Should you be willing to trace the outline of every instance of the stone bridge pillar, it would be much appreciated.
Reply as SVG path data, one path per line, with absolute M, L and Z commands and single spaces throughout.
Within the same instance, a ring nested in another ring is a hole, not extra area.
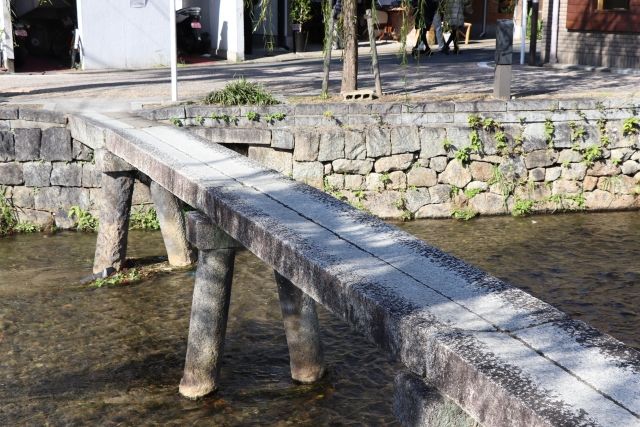
M 99 201 L 99 225 L 93 269 L 93 274 L 99 274 L 106 270 L 107 274 L 121 269 L 126 258 L 128 230 L 134 183 L 137 171 L 125 161 L 105 150 L 100 150 L 96 152 L 97 167 L 102 171 L 101 182 L 101 195 Z
M 228 314 L 234 263 L 235 251 L 239 244 L 214 224 L 203 214 L 191 211 L 187 216 L 187 238 L 199 251 L 192 305 L 184 373 L 178 391 L 185 397 L 195 399 L 216 391 L 220 365 L 222 359 Z
M 287 343 L 289 348 L 291 375 L 294 380 L 304 383 L 311 383 L 321 378 L 324 373 L 324 366 L 323 353 L 315 304 L 314 300 L 274 270 L 275 278 L 277 283 Z

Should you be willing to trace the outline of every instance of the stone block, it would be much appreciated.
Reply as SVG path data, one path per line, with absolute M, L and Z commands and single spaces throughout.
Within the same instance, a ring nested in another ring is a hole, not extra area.
M 293 132 L 289 129 L 273 129 L 271 132 L 271 147 L 280 149 L 293 150 L 294 148 L 294 139 Z
M 389 181 L 386 186 L 387 189 L 398 190 L 402 190 L 407 188 L 407 181 L 406 174 L 401 171 L 397 171 L 389 173 Z
M 401 171 L 405 170 L 410 167 L 414 159 L 414 155 L 410 153 L 406 154 L 402 154 L 394 155 L 387 157 L 383 157 L 376 160 L 374 168 L 376 172 L 380 172 Z
M 469 143 L 470 133 L 468 127 L 464 126 L 451 126 L 447 128 L 446 133 L 447 138 L 454 148 L 459 149 L 468 145 Z M 453 156 L 453 150 L 446 154 L 449 156 Z
M 547 168 L 546 170 L 545 177 L 545 181 L 549 182 L 557 180 L 561 175 L 562 173 L 562 168 L 560 167 L 554 167 L 552 168 Z
M 325 180 L 328 186 L 333 189 L 341 190 L 345 188 L 345 176 L 342 174 L 332 174 L 324 177 Z
M 263 129 L 250 129 L 234 128 L 215 127 L 206 129 L 206 138 L 215 143 L 234 144 L 267 145 L 271 145 L 271 131 Z
M 426 205 L 431 203 L 431 200 L 428 188 L 416 188 L 407 190 L 405 197 L 405 205 L 406 209 L 413 213 L 417 212 L 421 208 Z
M 47 162 L 28 162 L 23 164 L 24 185 L 30 187 L 46 187 L 50 185 L 50 178 L 52 170 L 52 164 Z
M 0 163 L 0 185 L 21 185 L 24 183 L 23 170 L 22 165 L 14 162 L 8 163 Z
M 598 180 L 597 188 L 602 190 L 611 192 L 615 195 L 622 194 L 636 194 L 636 190 L 638 189 L 638 184 L 634 178 L 628 176 L 622 175 L 612 177 L 600 177 Z
M 35 208 L 38 210 L 44 210 L 54 212 L 61 210 L 66 212 L 72 206 L 78 206 L 83 209 L 88 210 L 91 206 L 90 202 L 89 191 L 88 189 L 65 187 L 43 187 L 35 195 Z
M 619 164 L 620 163 L 624 162 L 630 159 L 632 155 L 636 152 L 634 149 L 628 148 L 618 148 L 616 149 L 611 149 L 610 154 L 610 158 L 613 160 L 617 160 Z
M 317 161 L 331 161 L 345 157 L 345 137 L 344 132 L 340 129 L 329 129 L 322 132 L 320 138 L 318 156 Z
M 421 148 L 420 136 L 417 127 L 402 126 L 400 127 L 395 127 L 391 129 L 391 153 L 396 154 L 411 153 L 419 151 Z
M 52 164 L 51 178 L 50 176 L 51 185 L 66 187 L 80 187 L 82 184 L 82 165 L 78 163 L 66 163 L 56 162 Z
M 443 184 L 437 184 L 429 189 L 430 198 L 432 203 L 437 204 L 451 202 L 451 186 Z
M 527 169 L 531 169 L 550 166 L 554 164 L 557 158 L 557 152 L 550 150 L 545 149 L 545 150 L 532 151 L 524 156 L 524 162 Z
M 152 115 L 144 117 L 150 120 L 169 120 L 173 118 L 180 119 L 186 118 L 185 106 L 170 106 L 153 110 Z
M 401 217 L 403 213 L 401 210 L 396 207 L 401 203 L 402 197 L 402 193 L 398 191 L 385 191 L 378 193 L 376 192 L 368 193 L 366 198 L 363 202 L 367 210 L 378 217 L 388 219 L 396 219 Z
M 410 187 L 414 186 L 417 187 L 430 187 L 437 184 L 437 176 L 436 172 L 430 169 L 422 167 L 413 167 L 407 174 L 407 185 Z
M 87 163 L 82 164 L 82 186 L 86 188 L 96 188 L 100 187 L 100 183 L 101 173 L 98 169 L 95 164 Z
M 50 228 L 54 223 L 53 215 L 49 212 L 24 208 L 17 211 L 18 222 L 24 223 L 26 222 L 34 224 L 44 229 Z
M 385 189 L 385 183 L 382 177 L 382 174 L 375 173 L 371 173 L 366 176 L 366 181 L 365 185 L 367 190 L 372 191 L 381 191 Z
M 552 191 L 554 195 L 568 195 L 577 194 L 582 191 L 581 183 L 576 181 L 563 179 L 560 179 L 553 182 Z
M 443 143 L 447 136 L 447 131 L 443 128 L 425 127 L 420 129 L 420 141 L 421 145 L 420 158 L 430 158 L 438 156 L 446 156 L 447 154 Z
M 333 167 L 331 163 L 328 163 L 324 164 L 324 174 L 325 176 L 330 174 L 333 173 Z
M 443 101 L 439 102 L 425 102 L 413 104 L 403 104 L 402 112 L 413 113 L 453 113 L 455 109 L 455 103 L 448 101 Z
M 18 108 L 5 107 L 1 107 L 3 108 L 0 108 L 0 120 L 17 120 L 18 118 Z
M 34 197 L 35 193 L 35 189 L 21 186 L 18 186 L 13 188 L 11 196 L 12 201 L 15 207 L 20 208 L 24 208 L 33 209 L 35 205 Z
M 92 161 L 94 158 L 93 150 L 89 147 L 75 140 L 72 140 L 72 155 L 75 160 L 84 161 Z
M 345 158 L 355 160 L 362 160 L 366 158 L 366 151 L 365 136 L 362 131 L 350 130 L 345 130 L 344 136 L 345 146 Z
M 573 180 L 577 180 L 581 181 L 585 178 L 587 167 L 584 163 L 571 163 L 562 167 L 562 175 L 561 175 L 563 179 Z
M 429 160 L 429 168 L 433 170 L 438 173 L 444 171 L 447 165 L 448 161 L 449 161 L 447 157 L 434 157 Z
M 98 169 L 103 172 L 108 173 L 128 172 L 137 170 L 133 166 L 119 157 L 104 149 L 99 149 L 94 152 L 95 158 L 95 163 Z M 113 137 L 110 134 L 108 137 L 109 138 Z
M 15 149 L 14 136 L 11 131 L 0 131 L 0 161 L 13 161 L 15 158 Z
M 474 161 L 469 164 L 469 171 L 473 180 L 482 181 L 489 181 L 493 178 L 494 174 L 494 166 L 490 163 L 484 162 Z
M 389 156 L 391 153 L 391 146 L 390 131 L 386 128 L 375 127 L 373 128 L 367 128 L 365 136 L 366 138 L 366 148 L 368 158 L 373 158 L 385 156 Z
M 447 202 L 447 203 L 432 204 L 428 204 L 420 208 L 413 216 L 417 219 L 444 218 L 450 218 L 454 207 L 451 203 Z
M 458 161 L 451 161 L 447 166 L 445 170 L 439 175 L 438 180 L 441 183 L 453 185 L 459 188 L 463 188 L 472 180 L 472 176 L 468 168 L 466 168 Z
M 478 194 L 468 201 L 470 207 L 477 212 L 483 215 L 496 215 L 508 213 L 508 209 L 503 196 L 501 195 L 488 192 L 484 192 Z
M 545 177 L 546 171 L 544 168 L 536 168 L 529 171 L 529 181 L 539 182 L 540 181 L 544 181 Z
M 523 133 L 523 147 L 525 152 L 531 152 L 537 150 L 541 150 L 546 149 L 548 145 L 547 138 L 545 131 L 545 123 L 530 123 L 525 126 Z
M 145 183 L 136 180 L 133 186 L 132 205 L 144 205 L 153 203 L 152 195 L 151 194 L 149 185 Z
M 590 176 L 586 176 L 583 181 L 583 191 L 588 192 L 586 191 L 591 191 L 595 189 L 597 185 L 599 177 Z
M 640 171 L 640 165 L 638 162 L 631 160 L 626 160 L 621 166 L 621 172 L 626 175 L 634 175 L 638 172 Z
M 105 139 L 105 132 L 103 127 L 92 120 L 87 118 L 75 115 L 70 115 L 68 127 L 70 131 L 72 139 L 82 143 L 94 149 L 100 149 L 104 147 Z
M 14 138 L 15 140 L 15 148 L 16 160 L 21 161 L 31 161 L 40 159 L 41 130 L 37 128 L 32 128 L 30 129 L 16 129 Z
M 205 215 L 196 211 L 187 212 L 186 219 L 186 233 L 188 241 L 200 250 L 206 251 L 224 249 L 233 249 L 241 247 L 238 243 L 220 228 L 212 223 L 210 219 Z
M 256 161 L 265 167 L 273 169 L 287 176 L 292 176 L 293 154 L 289 151 L 278 150 L 268 147 L 258 147 L 250 146 L 248 152 L 248 157 L 251 159 Z
M 364 180 L 363 176 L 359 175 L 344 175 L 344 188 L 350 190 L 356 190 L 361 189 L 363 188 Z
M 294 180 L 305 183 L 316 188 L 321 189 L 324 187 L 324 168 L 321 162 L 300 162 L 294 161 L 293 166 L 292 175 Z
M 20 120 L 39 122 L 61 124 L 67 124 L 67 119 L 64 114 L 52 111 L 36 109 L 24 108 L 20 108 L 18 115 Z
M 339 173 L 354 174 L 365 175 L 369 173 L 373 168 L 374 162 L 368 159 L 364 160 L 356 160 L 338 159 L 332 162 L 334 172 Z
M 501 163 L 499 167 L 500 171 L 504 176 L 508 180 L 515 181 L 528 178 L 528 174 L 527 169 L 525 163 L 521 157 L 515 157 L 506 159 Z
M 470 101 L 466 102 L 455 102 L 455 112 L 498 112 L 505 112 L 507 108 L 507 105 L 505 101 Z
M 598 161 L 593 164 L 587 171 L 587 175 L 594 176 L 611 176 L 620 174 L 621 170 L 620 167 L 614 164 L 609 160 L 605 161 Z
M 40 151 L 40 156 L 42 160 L 49 161 L 71 161 L 73 158 L 71 138 L 69 130 L 62 128 L 50 128 L 43 130 L 42 135 Z
M 573 144 L 571 137 L 571 130 L 567 123 L 561 123 L 555 122 L 554 143 L 554 148 L 571 148 Z
M 531 111 L 552 111 L 558 109 L 558 101 L 556 100 L 530 99 L 532 100 L 521 99 L 515 100 L 507 101 L 507 111 L 522 111 L 526 112 Z
M 582 155 L 577 151 L 570 149 L 566 149 L 561 151 L 560 151 L 558 156 L 557 163 L 561 164 L 572 163 L 577 163 L 583 161 Z
M 309 129 L 301 129 L 294 132 L 295 144 L 293 155 L 293 159 L 297 161 L 316 161 L 319 153 L 319 148 L 320 136 L 317 131 Z

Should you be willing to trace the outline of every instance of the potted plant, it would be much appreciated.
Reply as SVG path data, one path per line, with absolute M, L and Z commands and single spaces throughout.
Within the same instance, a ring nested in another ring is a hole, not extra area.
M 306 44 L 308 32 L 302 30 L 303 24 L 311 20 L 312 16 L 311 5 L 311 0 L 292 0 L 290 4 L 289 16 L 292 24 L 292 28 L 294 35 L 294 52 L 301 52 L 306 50 Z

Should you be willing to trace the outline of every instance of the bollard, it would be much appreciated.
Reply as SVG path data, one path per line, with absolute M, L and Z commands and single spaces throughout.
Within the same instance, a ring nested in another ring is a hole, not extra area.
M 180 200 L 170 192 L 165 189 L 153 180 L 150 185 L 150 193 L 156 209 L 159 222 L 168 257 L 169 264 L 173 266 L 186 266 L 192 264 L 193 260 L 193 252 L 186 237 L 186 230 L 184 217 Z
M 294 285 L 287 279 L 274 270 L 274 274 L 278 289 L 286 337 L 289 350 L 291 375 L 293 380 L 303 383 L 311 383 L 316 381 L 324 375 L 324 366 L 323 353 L 319 330 L 319 325 L 314 300 Z
M 210 221 L 208 217 L 198 212 L 190 212 L 187 216 L 187 234 L 189 242 L 199 250 L 198 262 L 192 304 L 187 348 L 184 371 L 179 387 L 180 394 L 187 398 L 194 399 L 207 395 L 217 389 L 220 364 L 222 360 L 228 315 L 235 254 L 238 243 Z
M 94 275 L 109 271 L 116 271 L 121 269 L 126 258 L 129 218 L 131 207 L 136 171 L 133 167 L 118 157 L 104 150 L 99 150 L 96 154 L 96 161 L 98 168 L 102 171 L 100 197 L 98 201 L 99 209 L 99 225 L 93 269 Z
M 506 100 L 510 99 L 511 93 L 512 64 L 513 46 L 513 20 L 497 20 L 496 45 L 495 59 L 496 65 L 494 77 L 494 90 L 493 94 L 494 98 Z

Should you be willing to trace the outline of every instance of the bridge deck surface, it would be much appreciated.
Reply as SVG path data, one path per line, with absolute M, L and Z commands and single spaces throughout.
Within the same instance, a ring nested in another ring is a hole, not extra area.
M 580 322 L 574 321 L 553 307 L 445 253 L 396 228 L 312 188 L 289 179 L 219 145 L 213 144 L 180 130 L 137 119 L 94 114 L 86 119 L 71 119 L 73 137 L 87 143 L 105 128 L 104 148 L 117 155 L 192 206 L 205 213 L 226 232 L 328 309 L 345 319 L 412 370 L 465 408 L 472 416 L 488 425 L 600 425 L 623 426 L 640 425 L 640 353 Z

